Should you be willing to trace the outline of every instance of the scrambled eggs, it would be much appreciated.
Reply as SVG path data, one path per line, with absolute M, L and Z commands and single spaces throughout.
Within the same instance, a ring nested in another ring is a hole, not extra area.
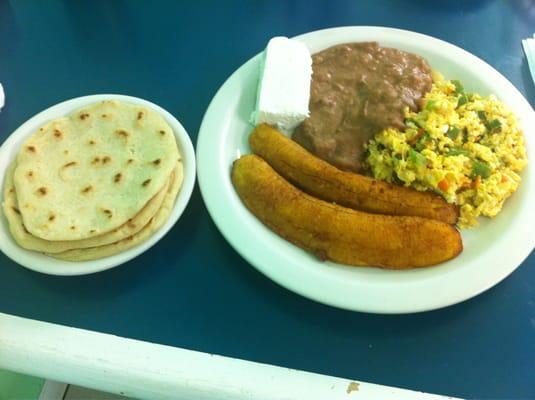
M 493 95 L 486 97 L 465 92 L 460 82 L 446 80 L 438 75 L 430 92 L 425 96 L 422 110 L 418 112 L 405 111 L 406 130 L 386 129 L 379 133 L 367 146 L 367 161 L 375 178 L 405 185 L 420 190 L 433 190 L 440 194 L 449 202 L 460 205 L 459 227 L 477 226 L 477 217 L 481 215 L 493 217 L 501 210 L 504 202 L 518 187 L 521 180 L 520 173 L 527 163 L 523 135 L 517 124 L 516 116 Z

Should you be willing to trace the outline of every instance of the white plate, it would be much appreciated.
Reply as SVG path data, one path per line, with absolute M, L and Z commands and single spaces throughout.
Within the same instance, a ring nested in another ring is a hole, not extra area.
M 270 278 L 285 287 L 308 298 L 337 307 L 353 310 L 380 313 L 406 313 L 435 309 L 456 303 L 477 295 L 502 280 L 521 264 L 533 249 L 535 241 L 535 182 L 534 160 L 524 172 L 521 187 L 506 203 L 502 212 L 494 220 L 483 220 L 477 229 L 462 232 L 464 251 L 455 259 L 434 267 L 404 271 L 393 271 L 367 267 L 359 268 L 318 261 L 314 256 L 289 243 L 272 232 L 261 223 L 244 207 L 233 188 L 230 179 L 231 163 L 242 154 L 250 152 L 247 139 L 252 128 L 247 121 L 254 107 L 259 61 L 258 55 L 242 66 L 222 86 L 212 101 L 204 117 L 197 142 L 198 174 L 201 191 L 209 212 L 219 229 L 231 245 L 250 263 Z M 426 58 L 433 67 L 452 79 L 460 79 L 467 90 L 487 94 L 494 93 L 518 115 L 524 128 L 529 156 L 535 156 L 535 115 L 529 104 L 510 82 L 482 60 L 453 45 L 425 35 L 401 30 L 377 27 L 345 27 L 318 31 L 298 36 L 313 53 L 333 45 L 346 42 L 372 41 L 418 54 Z
M 0 211 L 0 250 L 15 262 L 30 269 L 40 272 L 56 275 L 82 275 L 101 271 L 117 266 L 130 260 L 147 250 L 160 240 L 175 224 L 184 210 L 190 198 L 195 182 L 195 173 L 196 167 L 194 150 L 190 138 L 180 122 L 164 109 L 148 101 L 134 97 L 110 94 L 84 96 L 73 99 L 55 105 L 41 112 L 30 119 L 13 132 L 0 148 L 0 188 L 3 188 L 3 182 L 6 168 L 15 157 L 23 141 L 41 125 L 48 121 L 65 115 L 79 108 L 102 100 L 115 99 L 147 107 L 159 113 L 173 129 L 183 161 L 184 173 L 183 183 L 170 216 L 163 226 L 145 241 L 134 247 L 118 254 L 97 260 L 78 262 L 74 262 L 59 260 L 40 253 L 26 250 L 18 246 L 12 239 L 5 216 Z

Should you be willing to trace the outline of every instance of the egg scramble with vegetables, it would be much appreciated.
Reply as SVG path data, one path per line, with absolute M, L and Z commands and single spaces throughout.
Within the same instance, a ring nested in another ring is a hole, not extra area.
M 477 94 L 466 93 L 460 81 L 450 81 L 436 75 L 431 91 L 424 98 L 422 109 L 418 112 L 405 111 L 405 131 L 389 128 L 382 131 L 368 143 L 366 160 L 375 178 L 405 185 L 420 190 L 432 190 L 442 195 L 448 202 L 460 205 L 459 227 L 463 228 L 477 225 L 477 216 L 494 217 L 501 209 L 505 200 L 518 188 L 521 180 L 520 173 L 527 163 L 523 134 L 518 126 L 516 116 L 493 95 L 483 97 Z

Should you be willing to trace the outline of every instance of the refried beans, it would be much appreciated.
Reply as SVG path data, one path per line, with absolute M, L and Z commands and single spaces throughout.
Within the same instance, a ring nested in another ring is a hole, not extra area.
M 377 133 L 387 127 L 404 129 L 404 108 L 408 107 L 414 111 L 418 111 L 420 99 L 431 89 L 432 82 L 431 69 L 425 59 L 419 56 L 396 49 L 383 47 L 374 42 L 365 42 L 336 45 L 313 55 L 313 72 L 309 107 L 311 115 L 293 132 L 293 139 L 319 157 L 342 169 L 358 172 L 365 172 L 363 161 L 364 145 Z

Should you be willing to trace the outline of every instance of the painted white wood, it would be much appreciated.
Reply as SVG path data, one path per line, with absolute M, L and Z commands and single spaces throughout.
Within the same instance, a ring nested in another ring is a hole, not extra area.
M 249 400 L 253 399 L 272 400 L 298 400 L 354 399 L 365 400 L 385 399 L 410 400 L 444 399 L 445 397 L 400 389 L 262 364 L 130 339 L 21 318 L 0 313 L 0 367 L 11 370 L 135 398 L 157 400 L 171 399 L 176 400 Z

